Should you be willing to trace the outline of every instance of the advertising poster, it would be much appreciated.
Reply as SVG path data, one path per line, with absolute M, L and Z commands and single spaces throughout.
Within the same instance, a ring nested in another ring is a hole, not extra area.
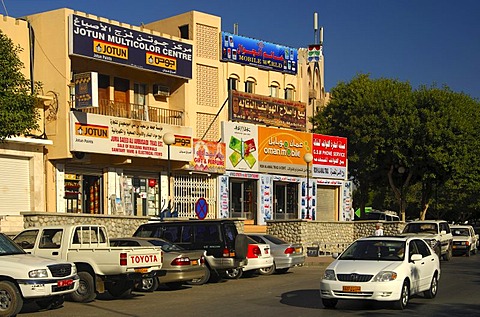
M 192 79 L 192 66 L 193 46 L 187 43 L 173 40 L 148 33 L 142 32 L 97 20 L 88 18 L 73 14 L 70 16 L 69 39 L 69 53 L 72 55 L 82 56 L 99 60 L 152 71 L 188 79 Z
M 225 173 L 225 143 L 223 142 L 208 141 L 199 139 L 193 139 L 193 161 L 191 161 L 189 165 L 189 169 L 199 171 L 217 173 Z
M 303 158 L 305 153 L 312 151 L 312 134 L 308 133 L 288 130 L 283 130 L 274 128 L 258 127 L 258 137 L 259 141 L 258 147 L 259 171 L 268 173 L 294 175 L 306 175 L 306 164 Z
M 190 127 L 174 126 L 152 122 L 141 121 L 72 111 L 70 114 L 70 151 L 105 154 L 162 159 L 168 159 L 167 146 L 163 141 L 163 135 L 168 132 L 175 134 L 175 143 L 170 146 L 170 158 L 176 160 L 190 162 L 192 158 L 192 130 Z
M 99 107 L 98 98 L 98 72 L 89 72 L 87 73 L 74 74 L 75 92 L 75 108 L 78 109 L 97 107 Z
M 233 62 L 265 69 L 278 71 L 291 74 L 297 74 L 297 68 L 298 50 L 293 48 L 233 34 L 232 33 L 222 32 L 221 35 L 222 56 L 221 57 L 222 61 Z
M 317 178 L 345 179 L 347 176 L 347 139 L 342 137 L 332 136 L 317 134 L 313 134 L 313 176 Z
M 272 199 L 273 191 L 272 193 L 273 183 L 272 176 L 261 174 L 260 177 L 260 214 L 258 218 L 258 225 L 265 225 L 267 220 L 272 220 L 273 218 L 272 212 L 273 208 L 273 203 Z
M 218 177 L 218 187 L 219 197 L 218 202 L 219 218 L 228 218 L 230 217 L 229 206 L 229 177 L 226 175 L 221 175 L 219 176 Z
M 258 171 L 258 163 L 259 157 L 257 141 L 258 139 L 258 133 L 257 126 L 250 124 L 231 122 L 222 122 L 222 131 L 223 135 L 222 137 L 226 145 L 226 168 L 230 170 L 255 171 Z

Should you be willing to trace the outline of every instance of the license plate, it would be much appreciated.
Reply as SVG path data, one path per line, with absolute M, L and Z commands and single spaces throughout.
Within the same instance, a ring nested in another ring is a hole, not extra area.
M 148 273 L 148 268 L 137 268 L 136 267 L 135 272 L 140 273 L 144 273 L 142 274 L 147 273 Z
M 361 287 L 359 286 L 343 286 L 343 292 L 347 292 L 354 293 L 361 292 Z
M 198 265 L 198 260 L 192 260 L 191 263 L 193 265 Z
M 458 247 L 454 245 L 453 247 L 454 249 Z
M 57 286 L 60 287 L 64 287 L 69 286 L 73 284 L 73 280 L 69 279 L 67 280 L 63 280 L 57 281 Z

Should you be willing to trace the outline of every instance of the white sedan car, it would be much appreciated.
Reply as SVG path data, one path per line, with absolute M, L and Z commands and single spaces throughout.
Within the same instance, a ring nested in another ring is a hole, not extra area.
M 250 239 L 250 243 L 248 244 L 247 259 L 247 264 L 241 268 L 227 270 L 225 273 L 225 276 L 230 279 L 237 279 L 243 276 L 251 277 L 257 270 L 262 269 L 267 270 L 267 268 L 271 268 L 273 270 L 274 263 L 274 259 L 270 251 L 270 246 L 267 244 L 257 243 L 253 240 Z
M 437 292 L 440 275 L 440 262 L 438 256 L 423 239 L 403 236 L 393 237 L 379 236 L 381 237 L 368 237 L 359 239 L 354 242 L 338 257 L 328 266 L 320 283 L 320 293 L 323 305 L 327 308 L 334 308 L 340 300 L 358 300 L 391 301 L 396 309 L 403 309 L 407 306 L 410 296 L 423 292 L 426 298 L 434 298 Z

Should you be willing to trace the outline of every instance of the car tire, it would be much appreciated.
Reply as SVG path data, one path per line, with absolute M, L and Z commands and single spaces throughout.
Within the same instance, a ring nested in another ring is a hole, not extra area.
M 427 291 L 424 292 L 424 296 L 429 299 L 434 299 L 438 291 L 438 280 L 436 272 L 433 277 L 431 282 L 430 287 Z
M 201 285 L 206 284 L 209 280 L 211 275 L 210 270 L 208 267 L 205 267 L 205 273 L 203 277 L 201 278 L 192 280 L 187 282 L 188 285 Z
M 151 277 L 142 279 L 142 281 L 140 285 L 140 287 L 136 287 L 136 291 L 137 290 L 145 292 L 153 292 L 158 289 L 159 285 L 159 282 L 158 277 L 154 276 L 156 277 Z
M 7 281 L 0 281 L 0 312 L 1 316 L 16 316 L 21 310 L 23 306 L 23 299 L 17 286 L 11 282 Z
M 79 280 L 79 285 L 78 289 L 74 292 L 68 295 L 69 299 L 75 302 L 80 302 L 84 303 L 93 301 L 95 299 L 96 295 L 95 289 L 94 278 L 91 274 L 85 271 L 81 271 L 83 272 L 78 272 Z
M 409 294 L 410 296 L 408 281 L 404 281 L 401 291 L 399 300 L 398 300 L 393 303 L 394 308 L 398 310 L 402 310 L 405 309 L 408 303 L 409 299 Z
M 289 268 L 286 268 L 278 269 L 276 267 L 275 272 L 275 273 L 282 274 L 284 274 L 288 272 Z
M 225 271 L 225 277 L 229 279 L 239 279 L 243 274 L 243 270 L 240 268 L 236 268 L 234 269 L 229 269 Z
M 271 266 L 266 268 L 262 268 L 258 270 L 259 274 L 262 275 L 270 275 L 274 273 L 275 271 L 275 264 L 274 264 Z
M 322 298 L 322 303 L 325 308 L 331 309 L 335 308 L 338 302 L 338 300 L 336 299 L 328 299 Z

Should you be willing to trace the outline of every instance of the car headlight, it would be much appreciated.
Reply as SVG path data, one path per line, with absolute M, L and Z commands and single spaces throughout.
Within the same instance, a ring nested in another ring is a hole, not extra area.
M 48 277 L 48 274 L 47 269 L 39 269 L 35 270 L 29 271 L 29 277 L 32 278 L 41 278 Z
M 381 282 L 392 281 L 396 279 L 398 274 L 392 271 L 381 271 L 374 277 L 373 281 L 376 282 Z
M 323 277 L 323 279 L 328 280 L 336 280 L 335 273 L 335 271 L 330 269 L 326 269 L 328 270 L 325 270 Z
M 72 264 L 72 275 L 74 274 L 78 274 L 77 273 L 76 265 L 74 264 Z

